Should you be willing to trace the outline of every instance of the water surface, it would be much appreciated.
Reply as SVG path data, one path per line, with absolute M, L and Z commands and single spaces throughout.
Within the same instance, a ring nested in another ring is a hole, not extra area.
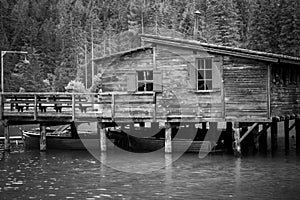
M 0 160 L 0 199 L 124 199 L 268 199 L 297 199 L 300 195 L 300 157 L 292 153 L 288 156 L 280 154 L 274 157 L 270 155 L 250 157 L 239 159 L 232 156 L 218 155 L 210 156 L 200 160 L 197 154 L 186 154 L 178 160 L 160 170 L 145 174 L 128 173 L 115 170 L 102 164 L 86 151 L 61 151 L 47 150 L 47 152 L 41 152 L 33 150 L 28 150 L 24 152 L 1 153 Z M 156 163 L 142 163 L 147 166 Z M 169 161 L 173 157 L 166 157 Z M 106 156 L 113 156 L 111 153 Z

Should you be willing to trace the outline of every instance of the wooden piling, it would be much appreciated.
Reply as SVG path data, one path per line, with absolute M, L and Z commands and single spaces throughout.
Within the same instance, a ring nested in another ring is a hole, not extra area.
M 172 137 L 171 139 L 172 131 L 171 124 L 167 122 L 165 125 L 165 153 L 172 153 Z
M 7 122 L 5 120 L 4 125 L 4 139 L 5 137 L 4 146 L 4 150 L 6 151 L 10 151 L 10 137 L 9 126 Z
M 284 122 L 284 134 L 285 148 L 285 152 L 288 152 L 289 150 L 289 120 L 287 117 Z
M 40 127 L 40 151 L 46 151 L 46 126 L 43 124 L 41 124 Z
M 277 138 L 278 136 L 278 122 L 274 120 L 273 121 L 271 127 L 271 148 L 273 152 L 277 150 L 278 146 Z
M 106 152 L 107 150 L 106 132 L 107 132 L 106 128 L 102 122 L 98 122 L 97 125 L 97 131 L 99 135 L 100 140 L 99 144 L 100 142 L 100 151 L 102 152 Z
M 295 120 L 296 126 L 296 148 L 297 152 L 300 152 L 300 116 L 297 116 Z
M 227 153 L 228 153 L 232 154 L 233 152 L 233 145 L 232 147 L 233 139 L 233 127 L 232 122 L 227 122 L 226 125 L 226 132 L 225 136 L 224 143 Z
M 267 139 L 267 124 L 264 123 L 263 125 L 261 134 L 259 138 L 259 152 L 262 153 L 267 153 L 268 148 Z
M 240 135 L 240 130 L 239 123 L 235 123 L 234 134 L 234 140 L 233 144 L 234 154 L 236 157 L 240 157 L 242 155 L 241 152 L 242 154 L 241 150 Z

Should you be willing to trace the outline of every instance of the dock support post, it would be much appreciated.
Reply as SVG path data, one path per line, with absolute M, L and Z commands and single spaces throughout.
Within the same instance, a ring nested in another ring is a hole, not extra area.
M 166 122 L 165 125 L 165 153 L 172 153 L 172 137 L 171 139 L 172 131 L 171 124 L 168 122 Z
M 4 121 L 4 139 L 5 137 L 4 146 L 4 150 L 6 151 L 10 151 L 10 137 L 9 126 L 7 122 L 8 121 Z
M 46 151 L 46 126 L 43 124 L 41 124 L 40 127 L 40 151 Z
M 232 144 L 233 142 L 233 129 L 232 122 L 227 122 L 226 127 L 226 134 L 225 138 L 224 143 L 227 153 L 228 153 L 232 154 L 233 152 Z
M 262 132 L 259 138 L 259 152 L 262 153 L 267 153 L 268 146 L 267 143 L 267 124 L 264 123 L 262 129 L 261 128 Z
M 278 125 L 277 121 L 274 120 L 272 123 L 271 128 L 271 146 L 272 152 L 276 151 L 278 147 L 277 139 L 278 135 Z
M 285 152 L 288 153 L 289 151 L 289 120 L 287 117 L 284 122 L 284 132 L 285 148 Z
M 240 157 L 242 152 L 241 151 L 240 136 L 240 130 L 239 123 L 235 123 L 234 134 L 234 140 L 233 144 L 234 154 L 236 157 Z
M 107 150 L 106 135 L 106 130 L 105 126 L 102 122 L 98 122 L 97 125 L 97 129 L 100 139 L 100 148 L 101 152 L 106 152 Z
M 300 152 L 300 116 L 297 116 L 295 120 L 296 126 L 296 151 L 299 152 Z

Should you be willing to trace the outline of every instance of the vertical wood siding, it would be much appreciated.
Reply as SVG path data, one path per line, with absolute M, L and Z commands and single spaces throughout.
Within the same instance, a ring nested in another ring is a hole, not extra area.
M 271 115 L 272 117 L 288 115 L 295 114 L 300 114 L 300 70 L 295 67 L 286 65 L 277 66 L 273 65 L 271 72 L 272 75 L 271 80 Z M 290 82 L 290 75 L 293 75 L 295 77 L 293 81 L 294 82 Z M 292 68 L 296 70 L 291 72 L 293 73 L 287 74 Z M 278 75 L 278 69 L 283 68 L 282 69 Z M 283 73 L 285 77 L 283 79 Z
M 253 61 L 248 61 L 244 59 L 235 59 L 229 58 L 224 64 L 224 76 L 225 98 L 225 110 L 227 118 L 267 118 L 268 114 L 267 85 L 267 66 L 266 64 Z

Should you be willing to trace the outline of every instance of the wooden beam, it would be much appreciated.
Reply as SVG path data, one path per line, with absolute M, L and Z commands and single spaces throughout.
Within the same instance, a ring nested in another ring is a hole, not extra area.
M 112 120 L 116 119 L 115 118 L 115 102 L 116 104 L 115 98 L 115 94 L 112 94 L 111 99 L 112 97 L 111 103 L 112 101 L 111 108 L 111 112 Z
M 37 95 L 34 95 L 34 120 L 37 120 L 38 114 L 38 109 L 37 108 L 38 104 Z
M 240 128 L 236 125 L 234 126 L 238 128 L 234 128 L 234 140 L 233 145 L 234 153 L 236 157 L 240 157 L 242 153 L 241 150 L 241 143 L 239 142 L 240 138 Z
M 264 123 L 263 126 L 259 139 L 259 152 L 264 153 L 266 153 L 268 149 L 267 138 L 267 124 Z
M 296 126 L 296 122 L 292 124 L 289 128 L 289 132 L 293 130 Z
M 156 108 L 157 110 L 156 103 L 156 94 L 154 91 L 153 96 L 153 122 L 157 121 L 156 120 Z
M 3 120 L 4 112 L 4 107 L 3 96 L 4 95 L 0 94 L 0 120 Z
M 278 123 L 277 121 L 273 121 L 271 125 L 271 147 L 272 151 L 276 151 L 278 146 L 277 140 L 278 134 Z
M 240 143 L 247 137 L 258 124 L 259 123 L 254 123 L 250 128 L 249 130 L 248 128 L 248 130 L 239 140 Z
M 284 122 L 284 136 L 285 138 L 284 137 L 285 145 L 285 151 L 288 152 L 289 150 L 289 120 L 286 116 L 286 118 Z
M 75 121 L 76 108 L 75 105 L 75 94 L 72 94 L 72 120 Z
M 172 128 L 170 123 L 168 122 L 166 122 L 165 125 L 165 153 L 172 153 L 172 137 L 171 139 L 172 133 Z
M 233 140 L 233 129 L 232 124 L 231 122 L 227 122 L 226 125 L 226 134 L 224 142 L 226 150 L 227 150 L 227 152 L 232 154 L 233 152 L 232 144 Z
M 271 68 L 270 63 L 267 67 L 267 117 L 270 118 L 271 116 Z
M 100 146 L 100 151 L 102 152 L 106 152 L 107 150 L 106 132 L 107 132 L 106 128 L 103 123 L 103 121 L 102 123 L 101 121 L 97 123 L 97 133 L 98 131 L 100 142 L 99 140 Z
M 278 116 L 274 117 L 273 117 L 272 121 L 275 122 L 280 122 L 280 117 Z
M 296 117 L 296 122 L 295 120 L 296 128 L 296 148 L 297 152 L 300 152 L 300 118 L 298 117 Z
M 153 65 L 153 70 L 156 70 L 157 68 L 156 58 L 157 54 L 157 47 L 154 43 L 152 46 L 153 52 L 153 59 L 152 57 L 153 61 L 152 59 Z

